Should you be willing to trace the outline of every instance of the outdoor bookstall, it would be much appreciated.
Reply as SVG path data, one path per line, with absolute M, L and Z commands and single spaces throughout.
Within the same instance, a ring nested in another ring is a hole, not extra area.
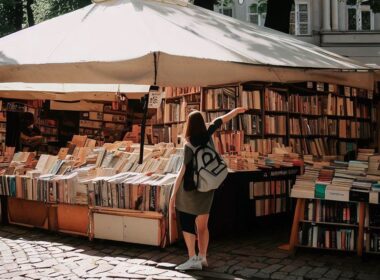
M 290 130 L 292 119 L 305 117 L 316 118 L 317 112 L 300 112 L 296 109 L 292 112 L 287 104 L 296 96 L 312 96 L 317 100 L 324 95 L 327 109 L 333 111 L 319 114 L 337 120 L 333 125 L 345 133 L 335 135 L 335 140 L 348 139 L 357 144 L 360 135 L 351 135 L 346 129 L 352 124 L 359 127 L 361 121 L 367 123 L 365 132 L 370 131 L 376 118 L 370 105 L 376 79 L 375 70 L 359 63 L 298 40 L 291 36 L 235 20 L 180 1 L 109 0 L 94 4 L 0 39 L 0 82 L 116 84 L 138 84 L 156 86 L 165 92 L 163 106 L 175 107 L 178 112 L 194 101 L 186 99 L 194 95 L 200 96 L 199 109 L 212 118 L 214 113 L 231 110 L 239 104 L 248 106 L 251 114 L 260 116 L 263 129 L 250 135 L 263 141 L 272 138 L 279 139 L 282 144 L 297 146 L 296 134 L 305 142 L 315 134 L 320 138 L 327 136 L 322 133 L 308 134 Z M 169 176 L 177 173 L 181 150 L 174 145 L 178 138 L 169 136 L 167 150 L 172 149 L 172 154 L 161 153 L 159 160 L 171 162 L 148 188 L 139 191 L 144 192 L 146 207 L 138 212 L 113 205 L 120 205 L 116 197 L 109 198 L 112 203 L 97 200 L 79 205 L 62 205 L 46 197 L 41 199 L 40 206 L 48 220 L 33 222 L 35 226 L 102 238 L 164 246 L 177 240 L 175 225 L 166 218 L 170 216 L 166 208 L 171 187 L 161 189 L 163 205 L 149 206 L 151 192 L 159 187 L 158 182 L 165 182 L 169 186 L 173 184 L 173 178 Z M 261 170 L 244 174 L 244 199 L 262 196 L 263 202 L 243 206 L 240 210 L 255 207 L 255 214 L 264 216 L 268 207 L 271 213 L 278 213 L 289 208 L 289 204 L 281 202 L 289 199 L 290 183 L 299 170 L 281 168 L 270 171 Z M 118 148 L 133 149 L 135 153 L 145 151 L 149 155 L 160 150 L 158 146 L 144 147 L 145 121 L 141 127 L 141 145 L 132 147 L 131 143 L 103 149 L 115 156 Z M 49 95 L 47 99 L 66 101 L 77 98 L 92 99 L 83 95 L 71 93 L 61 90 L 59 94 Z M 98 173 L 97 177 L 112 176 L 113 188 L 119 188 L 117 175 L 108 170 L 110 161 L 102 166 L 103 157 L 96 167 L 107 174 Z M 262 176 L 262 189 L 276 190 L 268 194 L 255 191 L 254 176 Z M 322 157 L 324 146 L 316 139 L 310 147 L 313 152 Z M 26 88 L 7 95 L 18 94 L 35 99 L 37 95 Z M 163 125 L 184 123 L 184 116 L 173 121 L 168 120 L 155 124 Z M 364 105 L 358 105 L 366 115 L 357 116 L 356 104 L 358 99 L 365 99 Z M 67 220 L 76 207 L 81 214 L 72 223 Z M 11 197 L 8 209 L 17 209 L 18 198 Z M 4 177 L 8 183 L 3 184 L 8 190 L 17 176 Z M 105 188 L 109 179 L 99 179 L 99 189 Z M 227 99 L 226 104 L 214 104 L 219 97 Z M 224 147 L 229 136 L 227 132 L 224 139 L 220 141 L 220 147 Z M 17 223 L 24 224 L 34 219 L 30 217 L 24 221 L 21 217 Z M 240 141 L 244 147 L 244 137 L 234 134 Z M 138 235 L 149 231 L 148 239 Z M 341 99 L 344 109 L 344 113 L 337 104 Z M 147 165 L 147 161 L 140 165 L 142 172 Z M 77 191 L 76 196 L 80 199 L 84 194 Z M 61 178 L 63 186 L 67 183 L 67 178 Z M 334 111 L 331 100 L 337 100 Z M 33 178 L 25 178 L 26 185 Z M 237 186 L 223 186 L 226 190 Z M 373 139 L 371 132 L 366 138 Z M 16 195 L 28 197 L 15 191 Z M 352 110 L 348 112 L 347 103 Z M 272 148 L 266 154 L 272 154 Z M 236 190 L 232 194 L 239 196 Z M 239 199 L 232 205 L 238 205 Z

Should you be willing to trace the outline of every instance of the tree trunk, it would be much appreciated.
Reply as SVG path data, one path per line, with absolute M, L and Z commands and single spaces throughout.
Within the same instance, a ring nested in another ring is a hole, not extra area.
M 31 6 L 32 6 L 33 3 L 34 5 L 34 0 L 27 0 L 26 7 L 27 12 L 28 26 L 33 26 L 35 23 L 33 11 Z
M 16 31 L 20 30 L 22 29 L 23 17 L 23 5 L 22 1 L 15 1 L 14 4 L 13 14 L 14 14 L 13 20 L 13 24 Z
M 267 5 L 267 14 L 265 24 L 266 27 L 280 31 L 285 33 L 289 33 L 290 12 L 291 12 L 292 5 L 294 1 L 292 0 L 268 0 Z
M 205 8 L 206 9 L 213 11 L 214 7 L 214 0 L 194 0 L 194 5 Z

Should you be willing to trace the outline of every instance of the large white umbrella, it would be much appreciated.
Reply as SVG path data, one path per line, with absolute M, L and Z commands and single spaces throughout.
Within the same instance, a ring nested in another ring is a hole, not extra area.
M 373 76 L 364 65 L 298 40 L 291 36 L 221 15 L 180 1 L 128 0 L 112 0 L 95 4 L 15 33 L 0 39 L 0 81 L 9 82 L 110 83 L 150 84 L 179 86 L 190 85 L 211 85 L 250 81 L 294 82 L 309 80 L 329 82 L 367 88 L 373 88 Z

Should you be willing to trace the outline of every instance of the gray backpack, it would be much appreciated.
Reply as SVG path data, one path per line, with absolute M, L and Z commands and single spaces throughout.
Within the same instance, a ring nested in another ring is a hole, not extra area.
M 195 147 L 189 143 L 186 144 L 192 149 L 193 153 L 194 179 L 195 185 L 197 186 L 197 190 L 201 192 L 206 192 L 217 189 L 223 182 L 228 175 L 228 171 L 227 166 L 224 161 L 215 150 L 212 140 L 205 145 L 196 147 Z

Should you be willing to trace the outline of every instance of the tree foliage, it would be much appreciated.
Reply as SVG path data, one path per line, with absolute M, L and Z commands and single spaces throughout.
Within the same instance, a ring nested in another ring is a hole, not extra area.
M 0 37 L 17 31 L 48 19 L 67 13 L 91 4 L 91 0 L 1 0 L 0 5 Z

